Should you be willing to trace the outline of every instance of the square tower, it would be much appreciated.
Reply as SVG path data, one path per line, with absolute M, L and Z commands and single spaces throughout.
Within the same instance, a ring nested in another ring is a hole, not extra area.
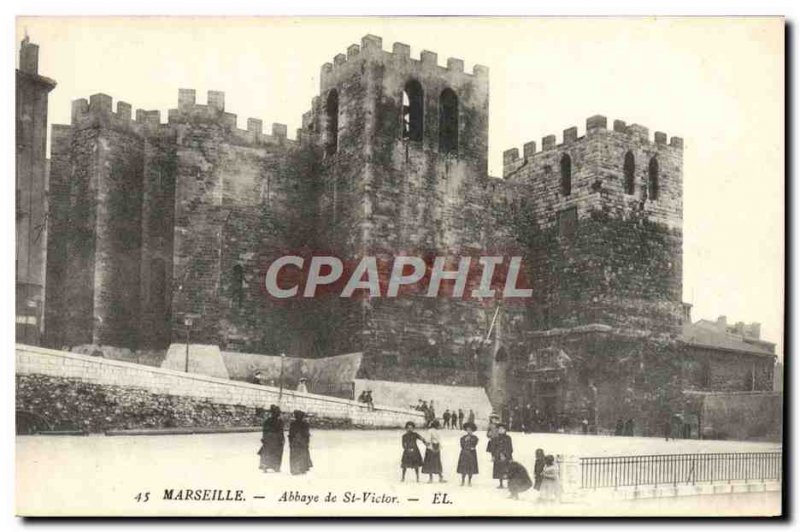
M 410 46 L 395 42 L 391 52 L 383 51 L 381 38 L 367 34 L 359 45 L 354 44 L 322 67 L 320 94 L 304 121 L 304 134 L 310 134 L 322 154 L 319 243 L 345 260 L 355 260 L 369 254 L 388 260 L 397 255 L 433 256 L 477 253 L 485 247 L 487 238 L 479 220 L 486 187 L 488 131 L 488 68 L 477 65 L 467 74 L 462 59 L 448 58 L 446 66 L 439 66 L 436 53 L 423 50 L 418 60 L 410 56 Z M 330 352 L 363 351 L 372 378 L 393 376 L 395 380 L 430 380 L 446 383 L 475 383 L 474 369 L 466 361 L 467 338 L 485 331 L 485 311 L 478 303 L 422 297 L 381 298 L 337 302 L 336 316 L 346 316 L 331 339 Z
M 605 116 L 594 116 L 586 120 L 586 135 L 579 137 L 575 127 L 564 130 L 562 143 L 557 145 L 555 135 L 544 136 L 539 152 L 534 142 L 525 145 L 523 158 L 515 148 L 504 153 L 504 178 L 518 184 L 523 194 L 522 208 L 529 212 L 529 225 L 517 228 L 530 247 L 535 303 L 531 309 L 535 330 L 599 324 L 654 333 L 679 334 L 681 320 L 682 272 L 682 140 L 658 131 L 651 140 L 646 127 L 617 120 L 609 130 Z

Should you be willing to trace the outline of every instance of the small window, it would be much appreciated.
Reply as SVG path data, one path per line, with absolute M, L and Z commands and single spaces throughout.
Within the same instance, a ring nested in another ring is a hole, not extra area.
M 238 264 L 233 267 L 232 275 L 231 290 L 231 298 L 234 306 L 239 307 L 242 305 L 244 294 L 244 272 L 241 265 Z
M 632 195 L 634 194 L 635 184 L 635 161 L 633 152 L 629 151 L 625 154 L 624 163 L 624 184 L 625 194 Z
M 441 93 L 439 101 L 439 152 L 444 153 L 458 152 L 458 99 L 454 91 L 448 88 Z
M 326 103 L 326 154 L 331 155 L 336 153 L 338 149 L 338 131 L 339 105 L 338 92 L 334 89 L 329 92 Z
M 561 159 L 560 163 L 561 175 L 561 194 L 568 197 L 571 193 L 571 187 L 572 167 L 570 155 L 564 154 Z
M 648 196 L 650 200 L 655 201 L 658 199 L 659 193 L 659 167 L 657 159 L 654 156 L 650 161 L 648 171 Z
M 421 141 L 423 138 L 423 102 L 424 100 L 422 87 L 419 82 L 415 80 L 410 80 L 405 86 L 403 93 L 403 138 L 412 141 Z

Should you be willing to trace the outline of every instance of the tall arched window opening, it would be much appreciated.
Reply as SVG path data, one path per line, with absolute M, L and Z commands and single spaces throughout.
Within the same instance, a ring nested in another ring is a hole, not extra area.
M 338 133 L 339 105 L 338 92 L 334 89 L 329 92 L 327 97 L 325 110 L 326 114 L 326 154 L 331 155 L 336 154 L 338 147 Z
M 659 167 L 657 159 L 654 156 L 650 161 L 648 171 L 648 195 L 649 199 L 654 201 L 658 199 L 659 193 Z
M 564 154 L 561 159 L 560 163 L 561 175 L 561 189 L 562 195 L 567 196 L 571 194 L 571 187 L 572 167 L 570 155 Z
M 635 186 L 635 161 L 634 156 L 630 150 L 625 154 L 624 163 L 624 184 L 625 194 L 631 195 L 634 194 Z
M 439 151 L 442 153 L 458 152 L 458 98 L 453 90 L 448 88 L 441 92 L 439 103 Z
M 418 81 L 414 80 L 410 80 L 405 86 L 403 92 L 403 138 L 412 141 L 421 141 L 423 138 L 423 107 L 424 95 L 422 87 Z

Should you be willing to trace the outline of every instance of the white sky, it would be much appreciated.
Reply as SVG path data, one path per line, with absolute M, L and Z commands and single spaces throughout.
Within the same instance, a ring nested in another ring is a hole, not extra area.
M 761 321 L 763 338 L 780 343 L 783 327 L 784 197 L 784 47 L 782 19 L 648 19 L 370 18 L 329 19 L 207 18 L 149 18 L 130 19 L 18 18 L 17 43 L 27 29 L 32 41 L 40 45 L 40 73 L 59 82 L 50 96 L 50 123 L 69 123 L 71 101 L 101 91 L 138 108 L 160 110 L 165 121 L 167 109 L 177 106 L 177 88 L 197 88 L 199 103 L 204 103 L 206 90 L 226 91 L 226 110 L 238 114 L 240 127 L 245 128 L 247 117 L 263 118 L 267 132 L 272 121 L 288 124 L 290 138 L 318 90 L 320 66 L 368 33 L 382 36 L 385 50 L 397 40 L 411 45 L 413 58 L 424 48 L 438 53 L 442 66 L 450 56 L 462 58 L 469 73 L 476 62 L 490 67 L 490 174 L 500 176 L 502 151 L 553 133 L 560 139 L 562 130 L 575 125 L 583 135 L 586 117 L 597 114 L 638 124 L 684 138 L 684 300 L 693 304 L 693 319 L 727 315 L 729 321 Z

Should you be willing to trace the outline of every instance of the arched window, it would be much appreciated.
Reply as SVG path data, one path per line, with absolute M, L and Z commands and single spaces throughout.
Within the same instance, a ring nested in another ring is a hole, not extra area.
M 234 305 L 238 307 L 242 304 L 244 293 L 244 272 L 242 266 L 238 264 L 235 264 L 232 271 L 231 292 L 231 298 Z
M 442 153 L 458 152 L 458 99 L 454 91 L 448 88 L 441 92 L 439 103 L 439 151 Z
M 326 154 L 331 155 L 336 154 L 338 147 L 338 129 L 339 105 L 338 92 L 334 89 L 329 92 L 326 102 L 326 106 L 325 110 L 326 114 Z
M 648 195 L 649 199 L 654 201 L 658 199 L 659 191 L 659 166 L 656 157 L 652 157 L 650 161 L 648 171 Z
M 624 186 L 625 194 L 631 195 L 634 194 L 635 188 L 635 161 L 634 156 L 630 150 L 625 154 L 624 163 Z
M 572 170 L 571 159 L 568 154 L 564 154 L 561 159 L 560 163 L 561 175 L 561 191 L 564 196 L 567 196 L 571 194 L 571 182 Z
M 404 139 L 415 141 L 421 141 L 423 137 L 423 107 L 424 95 L 422 87 L 418 81 L 414 80 L 410 80 L 405 86 L 403 92 L 403 130 L 402 135 Z

